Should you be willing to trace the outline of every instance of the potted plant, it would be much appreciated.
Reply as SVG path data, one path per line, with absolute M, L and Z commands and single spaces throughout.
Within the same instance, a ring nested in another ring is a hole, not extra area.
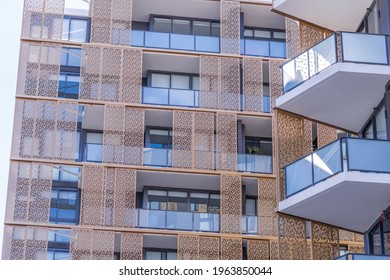
M 260 148 L 256 146 L 249 146 L 247 147 L 249 154 L 253 154 L 260 155 L 261 153 Z

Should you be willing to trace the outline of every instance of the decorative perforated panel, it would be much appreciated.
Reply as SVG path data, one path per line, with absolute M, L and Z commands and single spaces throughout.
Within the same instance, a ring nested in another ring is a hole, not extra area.
M 103 157 L 103 162 L 133 165 L 143 165 L 144 130 L 144 109 L 131 108 L 122 106 L 106 106 L 105 109 Z
M 16 100 L 14 132 L 12 153 L 12 157 L 30 158 L 74 160 L 76 149 L 77 112 L 77 103 L 68 102 L 40 101 Z
M 131 45 L 131 34 L 132 12 L 132 0 L 94 0 L 92 7 L 92 32 L 91 41 L 98 43 L 109 43 L 117 45 L 124 45 L 128 46 Z
M 303 260 L 307 259 L 307 250 L 306 227 L 306 221 L 296 218 L 279 214 L 278 217 L 279 221 L 278 226 L 279 224 L 279 256 L 281 260 Z
M 340 241 L 354 241 L 354 233 L 349 231 L 343 230 L 340 229 L 339 232 L 339 237 Z
M 242 198 L 241 200 L 242 193 L 241 180 L 241 176 L 237 175 L 221 175 L 220 182 L 221 180 L 221 202 L 220 200 L 221 208 L 220 214 L 221 224 L 221 233 L 241 234 L 242 230 L 241 224 L 242 216 Z
M 248 240 L 247 243 L 247 248 L 248 260 L 269 260 L 269 241 L 261 240 Z
M 136 211 L 135 213 L 136 205 L 136 170 L 124 169 L 119 168 L 115 170 L 115 177 L 114 200 L 114 227 L 135 227 Z M 108 185 L 105 186 L 108 188 Z
M 227 110 L 231 110 L 240 111 L 240 60 L 235 58 L 221 58 L 221 81 L 220 104 L 220 109 Z
M 228 1 L 224 0 L 220 2 L 220 10 L 221 32 L 220 36 L 221 38 L 221 52 L 224 53 L 236 54 L 240 54 L 240 2 Z
M 195 112 L 194 115 L 194 152 L 194 163 L 193 167 L 197 169 L 203 169 L 214 170 L 214 134 L 215 128 L 214 121 L 215 117 L 214 113 L 209 113 Z
M 92 259 L 95 260 L 113 260 L 114 258 L 114 240 L 115 234 L 114 232 L 102 231 L 93 231 L 92 242 Z
M 304 133 L 303 120 L 290 114 L 282 112 L 279 110 L 277 110 L 277 118 L 278 146 L 279 157 L 280 183 L 280 199 L 283 200 L 285 195 L 284 182 L 284 176 L 283 167 L 305 155 L 304 152 Z
M 312 129 L 313 123 L 310 121 L 304 119 L 303 121 L 304 137 L 304 154 L 309 154 L 313 152 L 313 134 Z
M 221 259 L 224 260 L 241 260 L 242 258 L 242 242 L 241 238 L 223 238 L 222 236 L 221 241 Z
M 216 57 L 206 56 L 200 56 L 200 93 L 199 91 L 200 99 L 200 107 L 202 108 L 219 109 L 219 99 L 221 84 L 220 86 L 221 67 L 221 63 L 220 58 Z
M 270 60 L 269 63 L 269 75 L 270 91 L 270 95 L 271 113 L 273 112 L 276 105 L 276 99 L 281 96 L 282 96 L 282 76 L 281 67 L 284 63 L 284 61 L 280 60 Z
M 80 217 L 80 224 L 83 225 L 99 226 L 102 225 L 103 214 L 104 198 L 104 167 L 84 166 L 83 171 L 82 185 L 82 189 Z
M 348 245 L 348 253 L 353 253 L 362 254 L 366 253 L 364 251 L 364 246 L 362 245 L 363 246 L 355 245 Z
M 220 258 L 220 238 L 216 237 L 199 237 L 199 259 L 202 260 L 219 260 Z
M 320 29 L 301 22 L 300 25 L 301 46 L 302 51 L 304 51 L 310 48 L 324 39 L 324 30 L 320 30 Z
M 111 43 L 111 23 L 112 13 L 111 8 L 112 4 L 112 0 L 95 0 L 92 2 L 91 13 L 92 22 L 91 25 L 91 42 L 100 43 L 104 43 L 108 44 Z
M 217 142 L 216 146 L 217 150 L 217 170 L 222 170 L 237 171 L 237 114 L 217 113 L 217 131 L 216 138 Z
M 177 111 L 173 111 L 173 138 L 172 161 L 172 166 L 178 168 L 192 168 L 193 164 L 193 156 L 194 158 L 193 149 L 194 141 L 193 128 L 194 114 L 193 112 Z
M 276 180 L 271 178 L 259 178 L 258 181 L 258 230 L 260 236 L 277 236 L 278 222 L 277 216 L 275 212 L 277 208 L 277 189 Z
M 61 59 L 61 50 L 62 46 L 59 44 L 37 43 L 33 43 L 21 42 L 19 72 L 17 90 L 17 96 L 21 96 L 25 95 L 32 96 L 36 96 L 57 97 L 58 91 L 59 76 Z
M 286 27 L 286 33 L 287 53 L 287 59 L 292 58 L 296 56 L 301 53 L 300 29 L 300 25 L 299 22 L 286 17 L 285 19 Z
M 80 99 L 95 100 L 103 100 L 115 102 L 137 103 L 141 103 L 142 81 L 142 50 L 137 50 L 129 48 L 111 47 L 103 47 L 91 44 L 82 46 L 82 55 L 80 75 L 81 76 L 80 89 Z
M 243 61 L 243 110 L 253 112 L 263 112 L 263 66 L 262 59 L 254 58 L 244 58 Z
M 91 260 L 92 258 L 92 248 L 93 236 L 93 232 L 92 230 L 82 229 L 72 229 L 71 231 L 70 250 L 70 258 L 73 260 Z
M 337 133 L 337 129 L 321 124 L 317 124 L 317 134 L 318 144 L 318 148 L 320 148 L 338 139 Z
M 332 260 L 338 257 L 340 253 L 339 242 L 339 237 L 338 228 L 332 226 L 326 225 L 312 221 L 311 222 L 311 230 L 312 252 L 312 260 Z
M 121 255 L 120 253 L 121 260 L 142 260 L 143 246 L 143 234 L 133 233 L 121 233 Z
M 177 240 L 177 259 L 180 260 L 198 260 L 199 258 L 199 237 L 197 236 L 192 236 L 178 235 Z
M 50 204 L 52 180 L 52 166 L 48 164 L 42 164 L 20 163 L 12 162 L 10 168 L 10 174 L 8 190 L 7 211 L 7 221 L 26 222 L 49 223 Z
M 2 260 L 47 260 L 48 233 L 48 228 L 28 227 L 17 227 L 5 226 L 4 231 L 3 249 L 2 256 Z
M 277 260 L 279 259 L 279 255 L 278 250 L 279 250 L 278 241 L 274 240 L 271 240 L 270 243 L 270 260 Z
M 25 38 L 43 39 L 56 40 L 62 40 L 62 31 L 64 8 L 64 4 L 65 0 L 25 0 L 24 11 L 23 23 L 22 28 L 22 37 Z
M 125 114 L 125 106 L 107 106 L 106 104 L 104 115 L 104 130 L 103 153 L 103 162 L 108 163 L 123 163 L 124 145 L 124 136 Z

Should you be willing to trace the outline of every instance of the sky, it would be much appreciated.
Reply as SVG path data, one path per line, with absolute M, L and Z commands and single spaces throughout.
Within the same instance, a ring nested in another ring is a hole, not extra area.
M 1 135 L 0 140 L 0 256 L 2 251 L 3 235 L 3 228 L 5 212 L 6 197 L 8 180 L 9 162 L 11 146 L 14 109 L 16 87 L 18 63 L 20 41 L 21 25 L 23 10 L 23 0 L 14 0 L 6 2 L 2 0 L 2 14 L 0 18 L 0 32 L 1 36 L 0 43 L 0 93 L 2 97 L 0 100 L 0 131 Z

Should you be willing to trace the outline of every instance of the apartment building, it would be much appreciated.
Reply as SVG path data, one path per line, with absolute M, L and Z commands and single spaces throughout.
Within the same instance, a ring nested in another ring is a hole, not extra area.
M 382 212 L 387 196 L 385 185 L 375 173 L 369 184 L 366 175 L 360 175 L 363 191 L 354 197 L 345 191 L 355 185 L 342 177 L 335 187 L 341 192 L 332 194 L 323 189 L 324 197 L 311 193 L 318 183 L 327 183 L 342 174 L 333 168 L 343 168 L 344 158 L 337 163 L 336 157 L 353 144 L 369 143 L 384 158 L 386 142 L 353 138 L 334 141 L 344 135 L 380 139 L 383 135 L 383 110 L 371 110 L 383 99 L 389 71 L 386 36 L 355 33 L 333 33 L 332 30 L 356 31 L 371 3 L 360 3 L 350 25 L 330 26 L 299 14 L 289 1 L 264 1 L 140 0 L 25 0 L 6 214 L 2 259 L 120 259 L 125 260 L 220 259 L 224 260 L 333 259 L 347 252 L 356 253 L 371 252 L 368 232 L 377 219 L 388 220 Z M 349 34 L 354 41 L 360 39 L 370 45 L 358 49 L 358 55 L 374 46 L 373 61 L 347 58 L 347 44 Z M 358 197 L 369 198 L 373 188 L 372 184 L 382 191 L 372 195 L 383 200 L 374 207 L 364 205 Z M 354 75 L 336 67 L 348 61 L 362 67 L 365 72 Z M 380 250 L 384 250 L 385 224 L 378 221 Z M 369 13 L 361 29 L 371 33 L 387 33 L 383 30 L 371 31 Z M 328 82 L 314 80 L 334 66 L 336 73 L 326 75 Z M 375 88 L 375 100 L 363 100 L 368 88 Z M 358 160 L 362 164 L 373 162 L 366 153 Z M 306 182 L 310 173 L 322 178 L 315 181 Z M 359 84 L 351 89 L 353 82 L 343 83 L 352 79 Z M 330 105 L 323 100 L 338 100 Z M 303 156 L 310 159 L 295 163 Z

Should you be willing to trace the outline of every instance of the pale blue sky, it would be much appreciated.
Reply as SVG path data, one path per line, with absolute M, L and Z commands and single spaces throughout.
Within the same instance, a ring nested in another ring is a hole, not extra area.
M 2 97 L 0 100 L 0 131 L 1 135 L 0 140 L 0 256 L 2 251 L 3 229 L 7 188 L 10 152 L 14 111 L 15 96 L 17 75 L 19 50 L 23 4 L 24 0 L 18 0 L 6 1 L 2 0 L 2 14 L 0 18 L 0 32 L 1 36 L 0 45 L 0 93 Z

